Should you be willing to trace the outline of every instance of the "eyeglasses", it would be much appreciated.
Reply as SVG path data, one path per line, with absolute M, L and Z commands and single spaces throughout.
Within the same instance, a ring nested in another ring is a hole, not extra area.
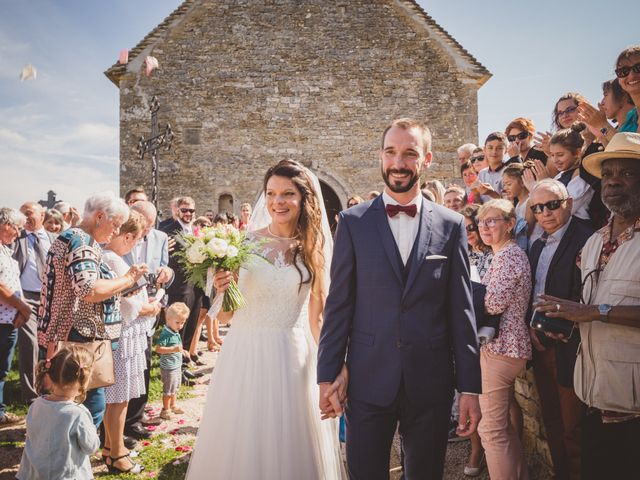
M 478 227 L 476 225 L 472 224 L 469 224 L 465 226 L 466 231 L 469 232 L 474 232 L 478 231 Z
M 530 136 L 529 132 L 525 131 L 522 132 L 516 135 L 508 135 L 507 137 L 509 141 L 509 142 L 513 142 L 517 140 L 524 140 Z
M 531 211 L 535 214 L 542 214 L 545 208 L 551 211 L 558 210 L 567 199 L 558 199 L 556 200 L 552 200 L 548 202 L 532 205 L 530 207 Z
M 180 212 L 184 214 L 185 213 L 191 213 L 191 214 L 195 213 L 195 209 L 189 208 L 180 208 Z
M 486 158 L 485 157 L 484 155 L 479 155 L 481 156 L 473 157 L 468 161 L 472 164 L 478 161 L 482 161 Z
M 565 109 L 566 110 L 558 111 L 557 113 L 557 117 L 562 117 L 562 116 L 570 114 L 576 111 L 578 107 L 576 106 L 572 106 Z
M 632 71 L 635 73 L 640 73 L 640 63 L 638 63 L 631 66 L 626 66 L 620 67 L 615 69 L 615 73 L 618 78 L 623 78 L 627 77 L 630 73 Z
M 496 222 L 501 221 L 506 221 L 506 219 L 499 217 L 495 218 L 487 218 L 483 220 L 478 220 L 477 223 L 479 228 L 485 227 L 488 228 L 492 228 L 496 226 Z

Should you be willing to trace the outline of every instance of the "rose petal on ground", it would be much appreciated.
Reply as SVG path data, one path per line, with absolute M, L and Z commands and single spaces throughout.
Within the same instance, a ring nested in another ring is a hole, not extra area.
M 185 424 L 185 420 L 183 419 L 181 419 L 177 422 L 180 426 L 181 425 Z
M 153 425 L 150 425 L 146 427 L 147 430 L 151 432 L 155 431 L 157 427 Z
M 142 446 L 146 447 L 147 446 L 151 445 L 151 442 L 146 440 L 142 442 Z

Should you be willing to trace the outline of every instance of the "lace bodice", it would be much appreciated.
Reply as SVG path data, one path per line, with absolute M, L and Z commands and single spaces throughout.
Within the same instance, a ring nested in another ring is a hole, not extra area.
M 310 283 L 300 284 L 300 274 L 293 262 L 293 256 L 291 247 L 295 245 L 291 240 L 281 239 L 258 231 L 253 233 L 249 239 L 259 243 L 255 256 L 240 270 L 238 283 L 240 290 L 246 299 L 246 306 L 234 313 L 234 325 L 281 328 L 291 328 L 302 325 L 307 318 L 307 310 L 310 287 Z M 302 262 L 298 260 L 297 265 L 306 280 L 309 274 Z

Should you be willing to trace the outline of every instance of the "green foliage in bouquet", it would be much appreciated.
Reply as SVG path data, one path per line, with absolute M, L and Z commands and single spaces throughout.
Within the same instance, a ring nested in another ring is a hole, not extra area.
M 186 275 L 188 281 L 201 288 L 209 295 L 214 271 L 220 269 L 234 272 L 238 270 L 253 256 L 258 244 L 247 239 L 245 233 L 229 226 L 205 227 L 201 229 L 194 229 L 193 234 L 186 233 L 180 234 L 186 248 L 175 254 L 179 257 L 179 262 L 184 267 Z M 244 299 L 233 279 L 225 293 L 222 307 L 224 311 L 233 311 L 245 305 Z

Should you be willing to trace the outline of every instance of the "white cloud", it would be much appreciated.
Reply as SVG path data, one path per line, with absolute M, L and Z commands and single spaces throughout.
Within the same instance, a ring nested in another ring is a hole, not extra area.
M 9 162 L 3 161 L 2 174 L 2 189 L 0 189 L 0 206 L 7 206 L 16 208 L 26 201 L 34 201 L 46 199 L 46 192 L 52 190 L 57 193 L 58 199 L 67 201 L 81 209 L 86 198 L 96 192 L 104 190 L 112 190 L 118 193 L 118 179 L 116 171 L 106 173 L 92 167 L 88 161 L 85 165 L 62 163 L 39 158 L 35 158 L 22 154 L 16 154 L 10 158 Z M 5 157 L 4 151 L 1 157 Z

